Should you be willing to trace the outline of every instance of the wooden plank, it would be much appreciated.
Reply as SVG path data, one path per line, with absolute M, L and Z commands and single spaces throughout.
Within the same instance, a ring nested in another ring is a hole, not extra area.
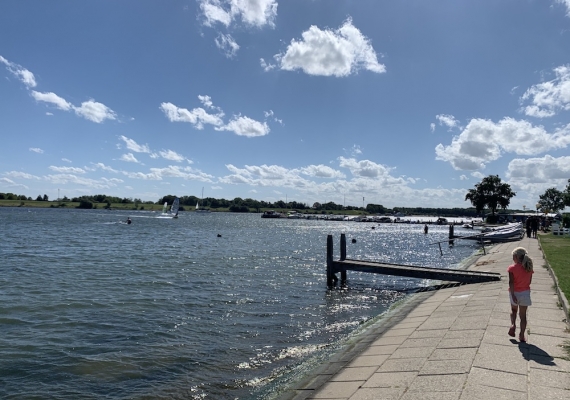
M 501 279 L 500 274 L 496 273 L 476 271 L 458 270 L 424 267 L 412 266 L 397 264 L 382 263 L 349 259 L 342 261 L 332 261 L 332 273 L 340 272 L 353 271 L 417 278 L 461 282 L 480 282 L 497 281 Z

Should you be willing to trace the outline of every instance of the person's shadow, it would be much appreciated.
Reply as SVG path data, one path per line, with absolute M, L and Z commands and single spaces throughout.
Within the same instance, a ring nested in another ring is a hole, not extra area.
M 509 340 L 514 344 L 518 344 L 519 350 L 526 361 L 533 361 L 540 364 L 548 366 L 556 366 L 556 363 L 554 362 L 554 358 L 542 349 L 532 344 L 517 341 L 514 339 Z

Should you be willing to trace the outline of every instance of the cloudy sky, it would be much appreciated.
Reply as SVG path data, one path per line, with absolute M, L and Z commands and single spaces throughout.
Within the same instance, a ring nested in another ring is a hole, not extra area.
M 116 0 L 43 2 L 0 1 L 0 191 L 32 196 L 47 194 L 51 199 L 100 193 L 156 201 L 165 194 L 205 196 L 230 199 L 237 197 L 271 201 L 328 202 L 359 206 L 369 202 L 386 206 L 468 207 L 464 194 L 485 176 L 497 175 L 517 193 L 510 207 L 532 209 L 546 188 L 564 189 L 570 174 L 570 0 L 399 0 L 182 0 L 176 1 Z

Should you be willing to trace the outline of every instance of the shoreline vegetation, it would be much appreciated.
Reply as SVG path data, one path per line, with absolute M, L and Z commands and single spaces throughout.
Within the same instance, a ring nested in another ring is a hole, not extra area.
M 418 215 L 440 217 L 476 218 L 482 216 L 473 208 L 434 208 L 412 207 L 396 207 L 389 209 L 381 205 L 369 204 L 365 208 L 349 206 L 345 207 L 331 202 L 324 204 L 316 203 L 311 207 L 295 202 L 286 203 L 281 201 L 271 204 L 248 199 L 221 200 L 208 198 L 200 206 L 208 209 L 212 212 L 227 212 L 260 213 L 271 210 L 281 214 L 295 211 L 301 214 L 329 215 L 365 215 L 400 214 L 408 216 Z M 9 199 L 0 197 L 0 207 L 47 208 L 88 209 L 103 209 L 133 211 L 162 211 L 164 202 L 171 206 L 174 196 L 166 196 L 155 203 L 149 201 L 145 202 L 98 202 L 90 200 L 74 201 L 67 199 L 59 200 L 19 199 L 15 198 Z M 195 206 L 181 203 L 180 211 L 195 211 Z M 521 210 L 509 210 L 508 213 L 525 212 Z M 197 204 L 192 200 L 189 204 Z M 485 215 L 490 212 L 486 209 Z

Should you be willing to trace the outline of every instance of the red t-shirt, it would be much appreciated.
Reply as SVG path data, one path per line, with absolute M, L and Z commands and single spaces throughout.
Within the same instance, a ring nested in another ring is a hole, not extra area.
M 508 273 L 512 273 L 514 280 L 514 292 L 520 292 L 530 290 L 530 286 L 532 275 L 535 271 L 527 272 L 521 264 L 517 263 L 509 266 L 507 270 Z

